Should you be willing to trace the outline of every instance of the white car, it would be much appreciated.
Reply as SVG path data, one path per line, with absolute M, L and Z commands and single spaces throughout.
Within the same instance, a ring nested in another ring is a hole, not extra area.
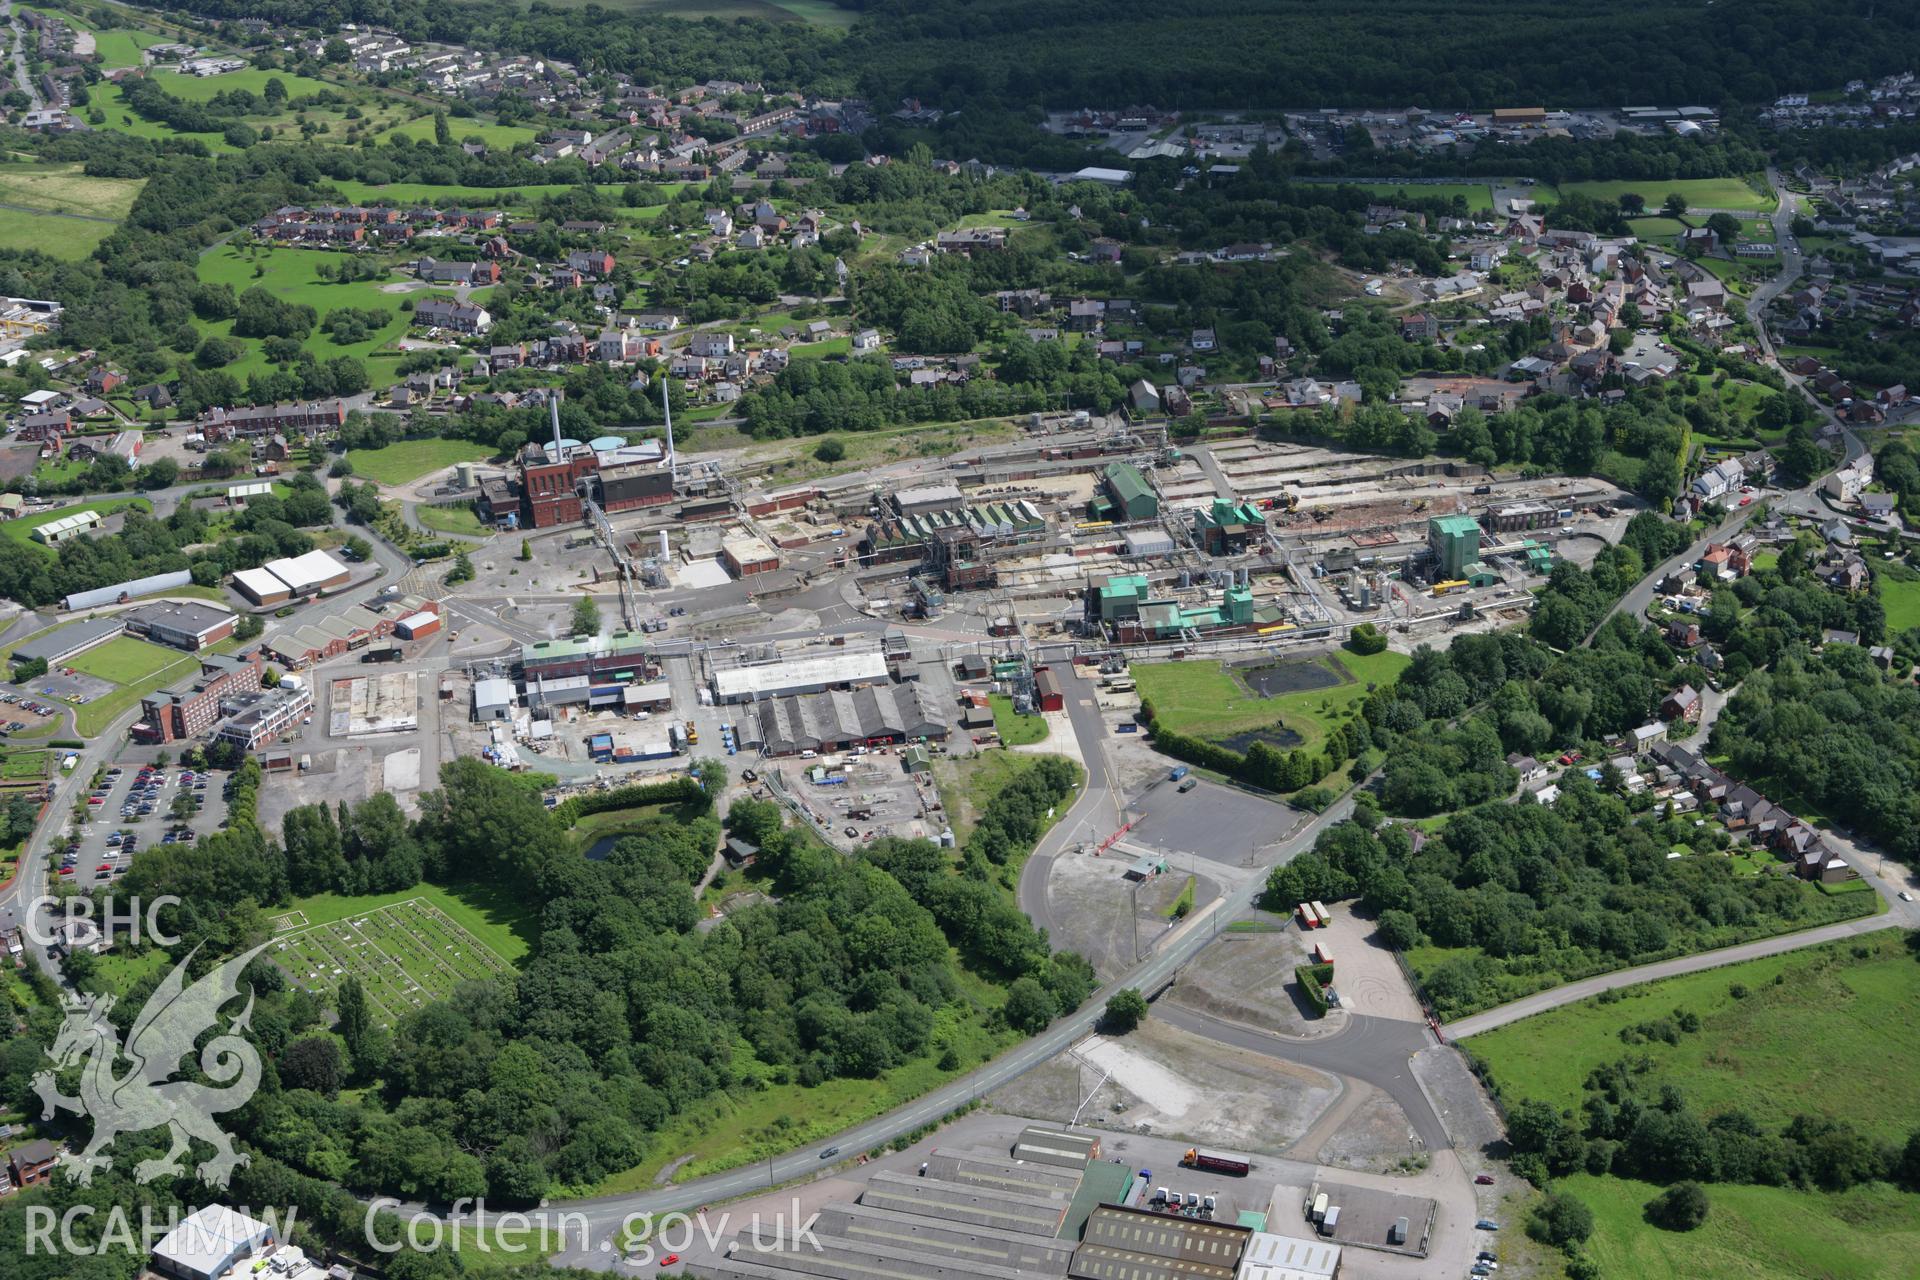
M 1898 895 L 1902 901 L 1911 903 L 1915 901 L 1914 895 L 1910 891 L 1901 890 Z

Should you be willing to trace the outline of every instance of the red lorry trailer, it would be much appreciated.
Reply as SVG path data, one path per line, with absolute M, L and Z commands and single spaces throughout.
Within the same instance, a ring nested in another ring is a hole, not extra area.
M 1252 1157 L 1243 1154 L 1220 1151 L 1209 1151 L 1195 1148 L 1187 1151 L 1181 1162 L 1185 1166 L 1208 1172 L 1244 1176 L 1250 1173 L 1252 1166 Z

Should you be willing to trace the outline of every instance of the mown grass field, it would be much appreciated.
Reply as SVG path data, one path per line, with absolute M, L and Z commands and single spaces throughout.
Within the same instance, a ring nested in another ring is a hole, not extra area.
M 480 537 L 488 536 L 493 532 L 480 519 L 470 506 L 440 507 L 420 506 L 414 510 L 420 524 L 426 528 L 444 533 Z
M 146 119 L 133 111 L 126 103 L 120 86 L 103 84 L 93 89 L 93 105 L 98 106 L 104 117 L 103 122 L 95 127 L 149 139 L 193 138 L 202 142 L 214 153 L 226 153 L 234 151 L 220 132 L 203 132 L 187 133 L 177 132 L 164 124 Z
M 1687 228 L 1680 220 L 1659 216 L 1630 219 L 1628 225 L 1633 234 L 1645 241 L 1659 241 L 1663 247 L 1671 249 L 1675 238 Z
M 131 636 L 122 635 L 66 661 L 63 665 L 121 686 L 140 682 L 178 663 L 182 656 L 181 650 L 159 645 Z
M 90 510 L 98 514 L 104 520 L 114 513 L 131 507 L 146 512 L 152 512 L 151 502 L 143 498 L 126 498 L 101 501 L 83 501 L 36 515 L 0 523 L 0 535 L 53 554 L 55 550 L 33 540 L 30 536 L 34 529 L 63 517 Z
M 1685 197 L 1690 209 L 1723 209 L 1735 211 L 1772 211 L 1776 206 L 1771 194 L 1762 194 L 1738 178 L 1670 179 L 1571 182 L 1559 184 L 1562 195 L 1578 194 L 1612 204 L 1623 194 L 1636 193 L 1643 197 L 1649 212 L 1659 211 L 1668 194 L 1677 193 Z
M 201 77 L 165 70 L 152 72 L 151 77 L 156 85 L 175 97 L 194 102 L 206 102 L 223 93 L 244 90 L 264 97 L 267 81 L 278 78 L 291 100 L 325 92 L 354 97 L 354 90 L 283 70 L 266 71 L 254 67 L 215 76 Z
M 546 196 L 562 194 L 572 189 L 568 184 L 536 184 L 494 189 L 420 183 L 395 183 L 379 185 L 352 180 L 334 180 L 331 184 L 347 199 L 357 203 L 430 204 L 445 208 L 459 207 L 516 210 L 530 210 L 537 201 Z M 450 126 L 472 122 L 449 121 Z M 426 124 L 431 137 L 431 120 Z M 455 136 L 461 136 L 456 127 Z
M 1584 1001 L 1469 1038 L 1466 1046 L 1488 1064 L 1507 1099 L 1533 1098 L 1563 1106 L 1577 1106 L 1584 1077 L 1592 1068 L 1630 1053 L 1650 1057 L 1663 1078 L 1681 1087 L 1704 1116 L 1734 1107 L 1781 1122 L 1802 1110 L 1839 1116 L 1887 1140 L 1902 1139 L 1920 1123 L 1920 1092 L 1911 1088 L 1910 1065 L 1920 1053 L 1920 969 L 1899 931 L 1889 929 L 1851 942 L 1832 944 L 1628 988 L 1614 1004 Z M 1673 1045 L 1655 1042 L 1627 1047 L 1619 1038 L 1620 1029 L 1672 1014 L 1682 1007 L 1701 1016 L 1701 1030 Z M 1736 983 L 1748 991 L 1742 999 L 1730 994 Z M 1866 960 L 1853 956 L 1855 946 L 1869 950 Z
M 346 455 L 357 477 L 390 486 L 405 485 L 435 471 L 465 461 L 480 461 L 492 455 L 489 447 L 460 440 L 432 438 L 401 441 L 377 450 L 350 450 Z
M 448 123 L 451 136 L 455 142 L 465 142 L 477 139 L 491 149 L 508 150 L 518 143 L 534 141 L 537 131 L 529 127 L 486 122 L 476 119 L 449 116 Z M 404 136 L 423 141 L 431 141 L 435 135 L 434 118 L 429 115 L 396 126 L 386 132 L 387 137 Z
M 1364 657 L 1344 650 L 1317 658 L 1286 659 L 1321 666 L 1344 680 L 1339 685 L 1267 698 L 1258 697 L 1217 660 L 1137 664 L 1130 669 L 1143 700 L 1152 704 L 1156 721 L 1174 732 L 1214 740 L 1280 724 L 1301 736 L 1301 749 L 1314 750 L 1335 726 L 1344 722 L 1368 694 L 1368 685 L 1392 683 L 1411 661 L 1407 656 L 1390 650 Z
M 1883 568 L 1877 582 L 1877 591 L 1885 613 L 1889 634 L 1896 634 L 1911 627 L 1920 626 L 1920 576 L 1904 580 L 1896 580 Z
M 1013 700 L 1009 695 L 990 695 L 989 700 L 993 714 L 995 729 L 1004 744 L 1011 746 L 1026 745 L 1044 740 L 1050 730 L 1043 715 L 1020 716 L 1016 713 Z

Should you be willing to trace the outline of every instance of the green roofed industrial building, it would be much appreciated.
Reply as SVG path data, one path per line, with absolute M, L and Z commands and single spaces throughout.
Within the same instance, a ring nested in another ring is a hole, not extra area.
M 1265 521 L 1258 508 L 1249 503 L 1237 503 L 1225 498 L 1216 498 L 1210 507 L 1195 511 L 1193 518 L 1193 527 L 1196 540 L 1210 555 L 1231 555 L 1245 551 L 1252 540 L 1264 532 Z
M 1125 462 L 1114 462 L 1107 466 L 1101 477 L 1101 494 L 1093 499 L 1088 510 L 1093 518 L 1125 522 L 1151 521 L 1159 516 L 1160 499 L 1137 467 Z
M 1428 523 L 1428 545 L 1435 559 L 1437 580 L 1454 580 L 1463 578 L 1468 565 L 1478 559 L 1481 533 L 1478 523 L 1467 515 L 1433 516 Z
M 1114 622 L 1138 618 L 1141 604 L 1150 597 L 1150 583 L 1145 575 L 1112 575 L 1092 590 L 1092 610 L 1100 622 Z

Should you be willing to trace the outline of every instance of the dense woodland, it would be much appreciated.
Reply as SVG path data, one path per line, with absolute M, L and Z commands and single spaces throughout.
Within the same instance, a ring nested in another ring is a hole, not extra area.
M 969 1023 L 1033 1033 L 1086 1000 L 1095 978 L 1080 956 L 1052 952 L 1000 882 L 1079 778 L 1066 760 L 1037 758 L 990 800 L 958 857 L 927 841 L 884 841 L 851 859 L 782 824 L 774 804 L 742 799 L 727 814 L 726 828 L 762 849 L 755 874 L 771 897 L 702 932 L 693 892 L 716 852 L 723 826 L 709 799 L 720 773 L 618 793 L 622 804 L 659 807 L 627 827 L 604 861 L 584 858 L 526 780 L 470 758 L 448 763 L 411 823 L 389 797 L 292 809 L 278 841 L 247 818 L 259 768 L 248 763 L 235 801 L 241 819 L 196 843 L 144 850 L 122 889 L 140 897 L 179 896 L 167 925 L 211 961 L 266 936 L 265 910 L 306 894 L 391 892 L 423 881 L 516 883 L 537 909 L 537 947 L 515 975 L 473 984 L 385 1029 L 375 1022 L 356 983 L 341 989 L 333 1035 L 322 1029 L 322 1006 L 263 961 L 252 976 L 263 994 L 250 1031 L 276 1065 L 242 1126 L 249 1144 L 286 1169 L 357 1190 L 439 1200 L 478 1195 L 513 1205 L 588 1187 L 647 1158 L 655 1131 L 715 1091 L 815 1085 L 839 1077 L 872 1078 L 910 1061 L 931 1057 L 946 1071 L 973 1065 Z M 1 1055 L 0 1097 L 11 1103 L 30 1091 L 25 1051 Z M 136 1011 L 157 974 L 122 994 L 122 1008 Z M 1000 1008 L 979 1004 L 979 979 L 1004 993 Z M 86 956 L 70 972 L 85 984 L 95 973 Z
M 1162 107 L 1269 107 L 1413 100 L 1432 107 L 1496 106 L 1521 100 L 1606 105 L 1770 100 L 1781 93 L 1903 70 L 1920 22 L 1909 8 L 1847 0 L 1838 7 L 1796 0 L 1704 7 L 1671 0 L 1627 0 L 1575 9 L 1527 0 L 1484 0 L 1466 8 L 1404 0 L 1336 13 L 1302 0 L 1181 0 L 1147 9 L 1113 0 L 1091 4 L 882 0 L 858 5 L 865 18 L 844 38 L 797 23 L 695 23 L 602 10 L 478 4 L 429 6 L 383 0 L 187 0 L 183 8 L 212 18 L 262 16 L 330 29 L 343 20 L 390 26 L 406 36 L 544 53 L 593 69 L 623 70 L 645 80 L 685 81 L 717 76 L 832 92 L 861 92 L 881 104 L 909 95 L 967 114 L 1149 102 Z M 1856 39 L 1830 39 L 1835 22 L 1844 22 Z
M 1730 773 L 1751 780 L 1770 797 L 1809 818 L 1824 814 L 1839 816 L 1862 835 L 1910 862 L 1920 861 L 1920 692 L 1911 684 L 1888 681 L 1862 647 L 1832 644 L 1816 655 L 1793 651 L 1772 669 L 1749 676 L 1713 728 L 1712 750 L 1728 756 Z M 1757 614 L 1774 607 L 1771 593 Z

